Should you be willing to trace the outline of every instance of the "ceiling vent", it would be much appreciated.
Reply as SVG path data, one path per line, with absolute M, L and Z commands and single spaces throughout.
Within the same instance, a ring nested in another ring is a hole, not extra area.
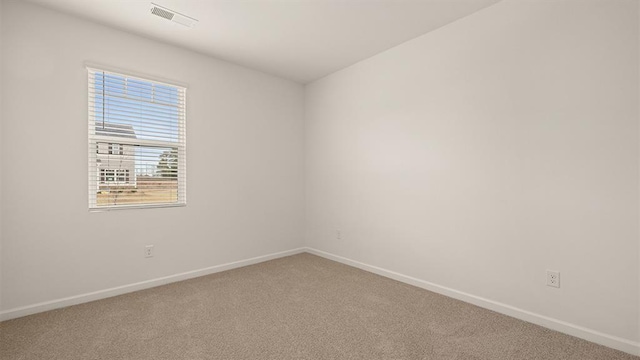
M 198 20 L 195 19 L 158 5 L 151 2 L 151 7 L 150 12 L 154 15 L 171 21 L 187 27 L 192 28 L 197 24 Z

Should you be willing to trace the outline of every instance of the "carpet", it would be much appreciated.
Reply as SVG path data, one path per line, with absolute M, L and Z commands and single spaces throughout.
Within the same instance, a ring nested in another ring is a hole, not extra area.
M 197 359 L 528 359 L 608 359 L 635 359 L 639 358 L 431 292 L 309 254 L 305 253 L 249 266 L 110 298 L 11 320 L 0 323 L 0 360 L 89 359 L 166 360 Z

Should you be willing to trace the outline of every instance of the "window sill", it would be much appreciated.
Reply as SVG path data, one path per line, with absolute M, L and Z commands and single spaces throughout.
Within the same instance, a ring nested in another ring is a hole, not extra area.
M 111 206 L 97 207 L 93 207 L 89 208 L 89 212 L 107 212 L 117 210 L 140 209 L 162 208 L 181 207 L 186 207 L 186 203 L 160 203 L 158 204 L 147 204 L 121 205 Z

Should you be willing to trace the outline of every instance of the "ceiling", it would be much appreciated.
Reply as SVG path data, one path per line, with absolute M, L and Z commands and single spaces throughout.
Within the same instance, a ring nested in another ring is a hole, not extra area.
M 151 1 L 129 0 L 28 0 L 36 3 L 134 33 L 153 38 L 301 83 L 308 83 L 470 14 L 499 1 L 495 0 L 236 0 L 152 0 L 157 4 L 200 20 L 194 29 L 189 29 L 150 14 Z

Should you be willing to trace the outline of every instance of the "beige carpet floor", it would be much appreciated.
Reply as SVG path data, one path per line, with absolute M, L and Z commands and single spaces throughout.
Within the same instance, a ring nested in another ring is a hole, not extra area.
M 90 359 L 172 359 L 532 359 L 640 359 L 632 356 L 427 291 L 308 254 L 302 254 L 120 296 L 12 320 L 0 323 L 0 360 Z

